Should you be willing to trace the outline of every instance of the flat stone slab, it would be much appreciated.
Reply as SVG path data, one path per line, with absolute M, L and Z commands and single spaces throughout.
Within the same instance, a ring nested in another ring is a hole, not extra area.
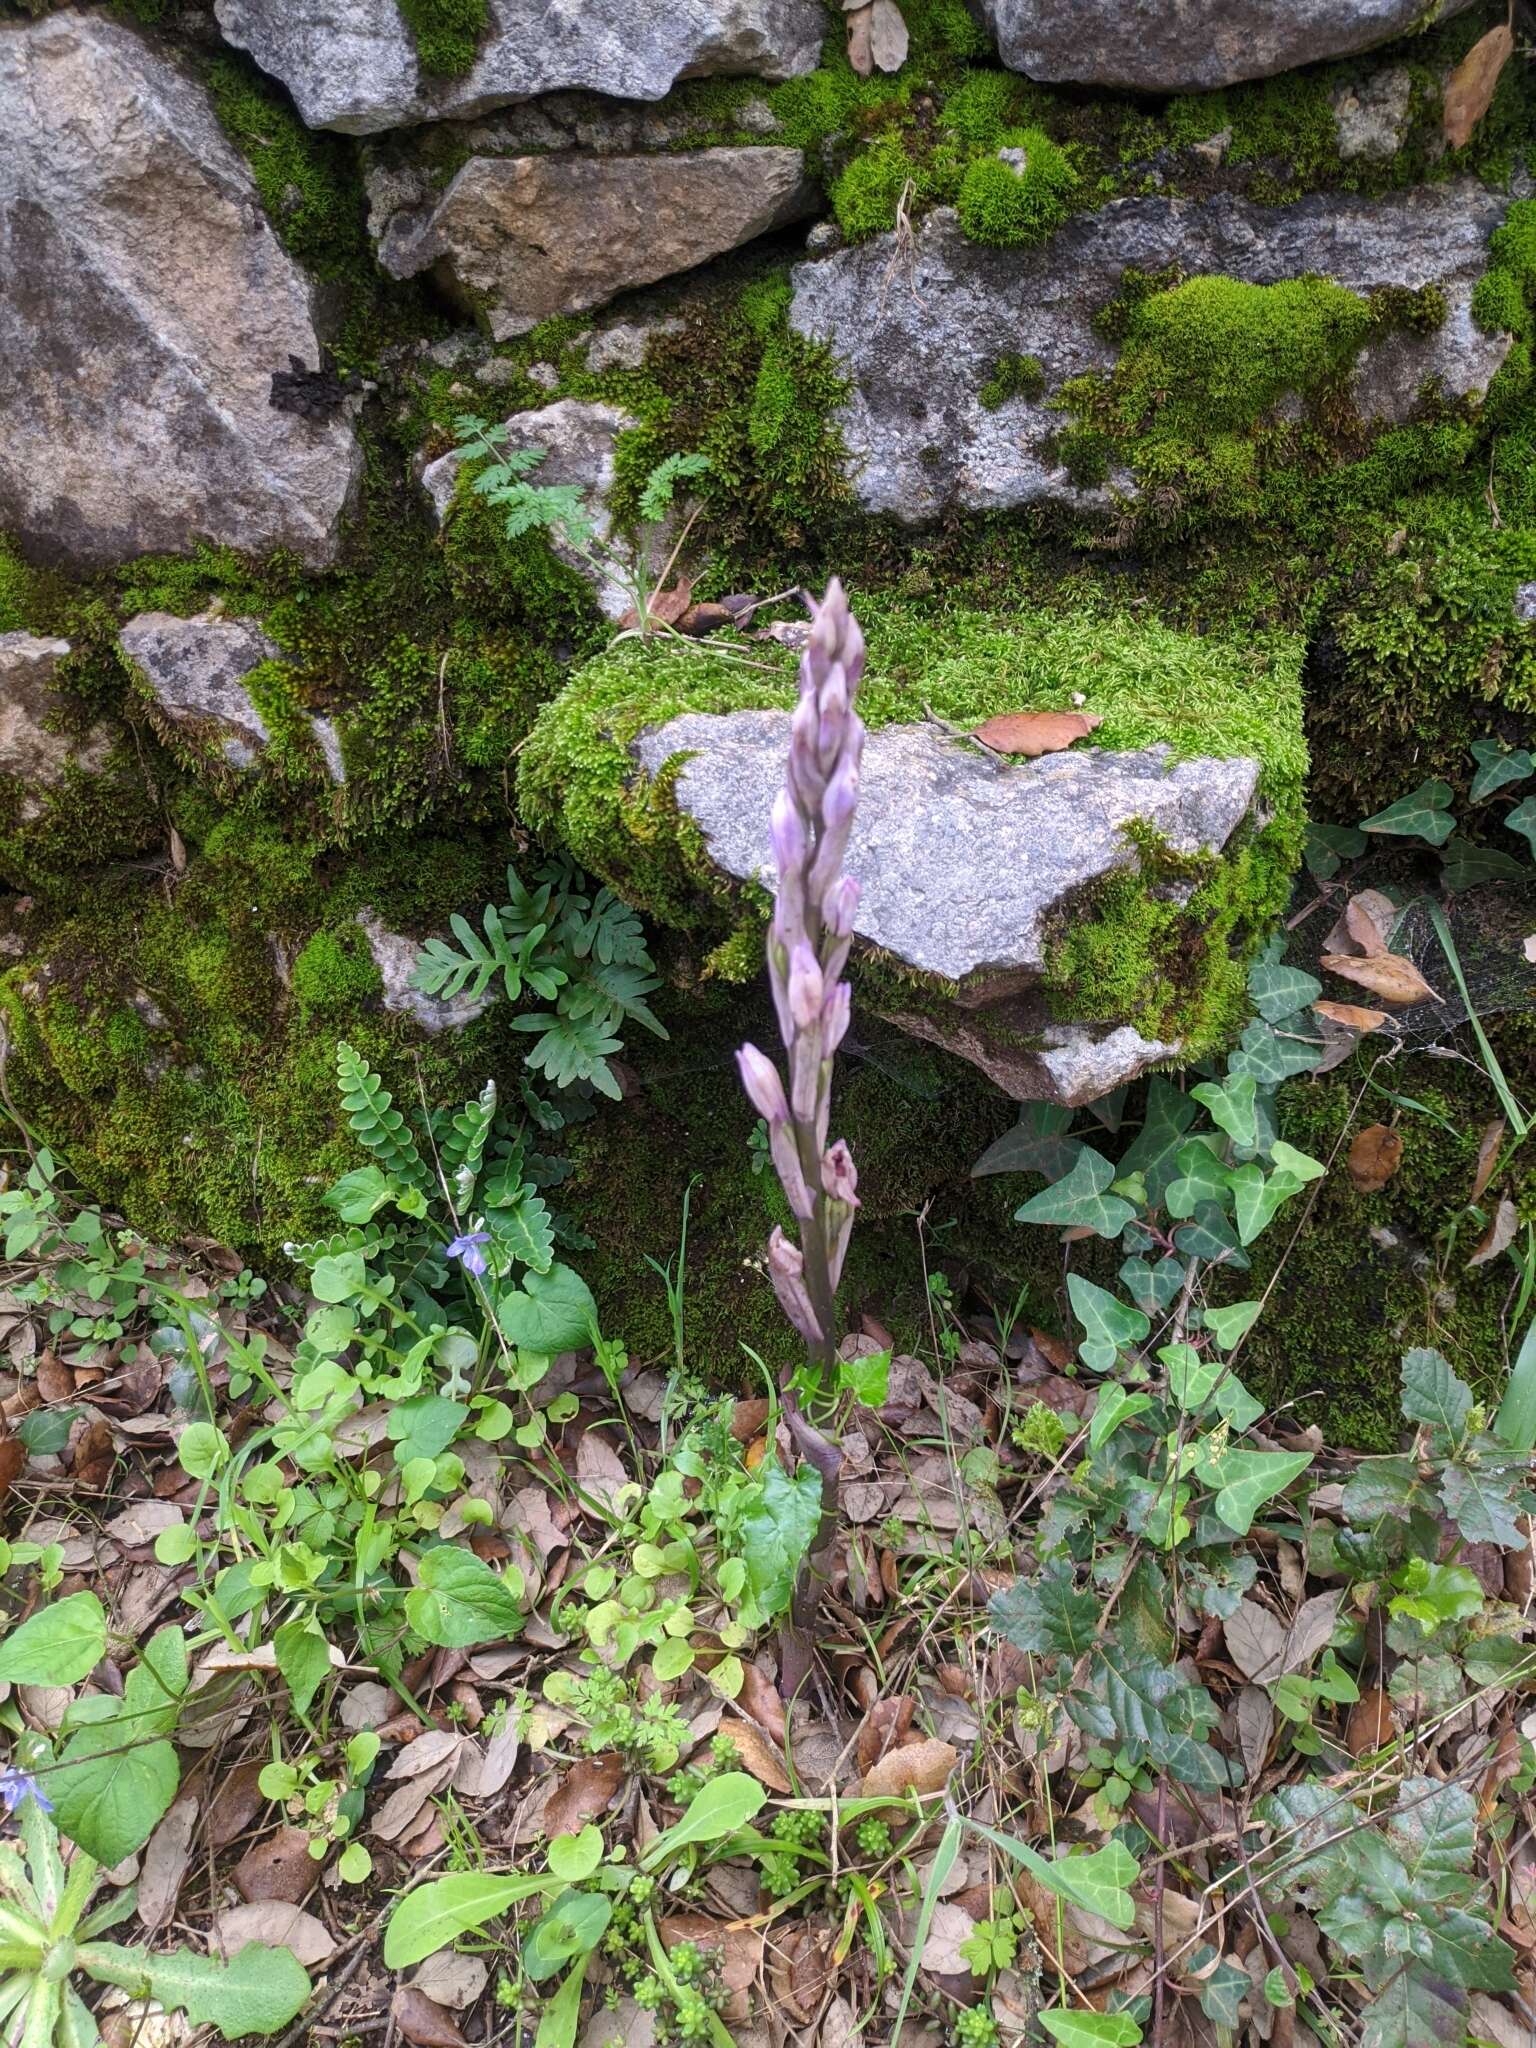
M 61 781 L 71 768 L 89 774 L 103 769 L 111 744 L 111 732 L 100 724 L 78 739 L 54 729 L 53 722 L 62 705 L 54 674 L 72 649 L 67 640 L 14 631 L 0 634 L 0 776 L 17 778 L 23 785 L 19 813 L 20 822 L 29 822 L 42 814 L 44 792 Z
M 257 768 L 272 738 L 245 680 L 262 663 L 284 660 L 281 650 L 252 618 L 226 618 L 213 611 L 185 618 L 162 612 L 138 614 L 123 627 L 118 642 L 144 682 L 164 723 L 196 747 L 210 745 L 225 768 L 241 772 Z M 309 721 L 329 778 L 338 784 L 346 780 L 339 736 L 330 720 L 313 716 Z

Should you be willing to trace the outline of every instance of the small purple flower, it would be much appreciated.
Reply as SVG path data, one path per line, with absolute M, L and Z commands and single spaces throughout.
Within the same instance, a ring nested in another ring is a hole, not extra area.
M 490 1233 L 486 1231 L 477 1231 L 455 1237 L 446 1248 L 446 1257 L 460 1261 L 465 1271 L 476 1276 L 484 1276 L 488 1270 L 487 1261 L 482 1248 L 490 1241 Z
M 43 1813 L 53 1812 L 53 1804 L 31 1775 L 15 1768 L 7 1767 L 0 1771 L 0 1799 L 8 1815 L 14 1815 L 23 1801 L 31 1797 Z

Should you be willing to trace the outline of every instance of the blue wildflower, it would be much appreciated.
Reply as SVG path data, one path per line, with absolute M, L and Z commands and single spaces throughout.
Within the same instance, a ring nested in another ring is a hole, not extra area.
M 31 1797 L 43 1813 L 53 1812 L 53 1803 L 41 1789 L 34 1777 L 18 1769 L 7 1767 L 0 1771 L 0 1799 L 8 1815 L 13 1815 L 24 1800 Z
M 487 1271 L 487 1261 L 482 1247 L 490 1242 L 490 1233 L 486 1231 L 477 1231 L 455 1237 L 446 1248 L 446 1257 L 459 1261 L 468 1273 L 482 1277 Z

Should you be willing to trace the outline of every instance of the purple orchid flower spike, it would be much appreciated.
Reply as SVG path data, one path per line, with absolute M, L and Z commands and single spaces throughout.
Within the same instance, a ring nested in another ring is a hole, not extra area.
M 768 1271 L 780 1304 L 830 1384 L 837 1340 L 835 1297 L 858 1204 L 856 1167 L 846 1142 L 829 1143 L 833 1058 L 849 1027 L 851 991 L 843 976 L 851 944 L 859 885 L 842 871 L 856 811 L 865 728 L 854 707 L 865 658 L 864 640 L 839 581 L 833 579 L 814 613 L 810 639 L 801 662 L 785 784 L 771 811 L 771 841 L 779 880 L 767 946 L 768 973 L 788 1069 L 788 1087 L 772 1059 L 750 1043 L 736 1053 L 744 1090 L 767 1124 L 771 1157 L 798 1227 L 798 1245 L 776 1229 L 768 1247 Z M 817 1568 L 833 1539 L 841 1452 L 804 1415 L 793 1389 L 785 1387 L 784 1413 L 800 1453 L 822 1476 L 822 1523 L 797 1589 L 781 1672 L 781 1689 L 792 1694 L 809 1670 L 808 1634 L 825 1574 Z
M 490 1242 L 490 1233 L 486 1231 L 475 1231 L 455 1237 L 446 1248 L 445 1257 L 459 1261 L 466 1272 L 478 1277 L 484 1276 L 488 1269 L 488 1263 L 482 1248 Z

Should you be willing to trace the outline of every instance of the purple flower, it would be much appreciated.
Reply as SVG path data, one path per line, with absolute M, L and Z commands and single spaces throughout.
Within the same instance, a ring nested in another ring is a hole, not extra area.
M 32 1798 L 43 1813 L 53 1812 L 53 1804 L 30 1774 L 8 1766 L 0 1771 L 0 1799 L 8 1815 L 13 1815 L 25 1799 Z
M 486 1258 L 482 1249 L 490 1240 L 490 1233 L 485 1230 L 456 1236 L 446 1247 L 446 1257 L 460 1261 L 465 1271 L 476 1276 L 484 1276 L 488 1270 Z

